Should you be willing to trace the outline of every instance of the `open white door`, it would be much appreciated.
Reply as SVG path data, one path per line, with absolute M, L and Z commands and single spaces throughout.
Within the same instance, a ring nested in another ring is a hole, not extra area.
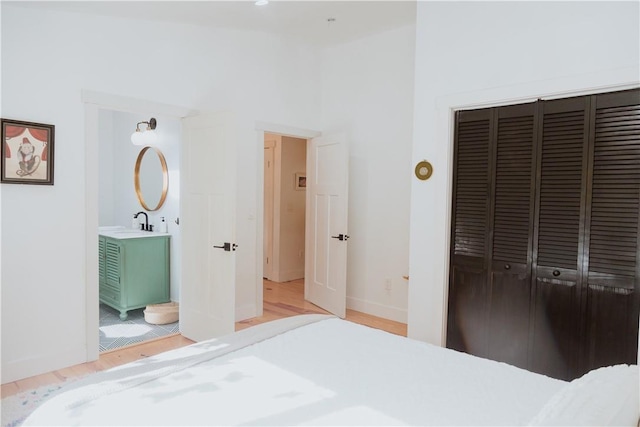
M 200 341 L 233 332 L 235 328 L 235 202 L 236 181 L 235 124 L 233 114 L 226 113 L 211 113 L 183 119 L 181 185 L 182 275 L 181 279 L 180 322 L 181 333 L 189 339 Z
M 346 142 L 337 138 L 313 138 L 308 149 L 307 164 L 306 254 L 305 261 L 305 298 L 314 304 L 342 318 L 346 317 L 346 274 L 348 233 L 347 229 L 348 209 L 348 151 Z

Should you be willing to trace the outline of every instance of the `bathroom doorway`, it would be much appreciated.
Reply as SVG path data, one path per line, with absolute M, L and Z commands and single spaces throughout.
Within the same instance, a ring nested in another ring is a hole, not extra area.
M 178 302 L 180 297 L 180 272 L 181 268 L 180 249 L 179 208 L 180 197 L 179 180 L 181 120 L 177 118 L 158 116 L 154 113 L 133 113 L 100 107 L 97 118 L 98 135 L 98 184 L 97 195 L 98 233 L 108 230 L 132 230 L 139 220 L 153 227 L 154 232 L 165 232 L 170 236 L 167 240 L 167 261 L 168 301 Z M 144 313 L 144 307 L 133 309 L 127 312 L 127 318 L 123 320 L 118 310 L 100 301 L 99 306 L 99 353 L 174 334 L 179 333 L 179 320 L 166 323 L 148 323 Z M 157 140 L 152 144 L 152 149 L 144 150 L 145 145 L 134 145 L 131 141 L 131 136 L 140 122 L 148 122 L 152 116 L 157 120 L 156 130 Z M 139 194 L 146 198 L 145 191 L 154 193 L 158 184 L 162 189 L 162 178 L 167 177 L 167 195 L 160 207 L 155 203 L 140 203 Z M 166 170 L 155 170 L 145 173 L 145 167 L 155 168 L 154 161 L 161 157 L 166 163 Z M 139 167 L 139 189 L 134 184 L 134 170 Z M 139 212 L 147 214 L 134 220 L 133 215 Z M 140 265 L 142 269 L 155 268 L 150 265 Z M 114 298 L 119 295 L 116 288 Z
M 264 219 L 263 248 L 263 278 L 271 282 L 299 284 L 304 281 L 305 255 L 306 164 L 307 150 L 307 139 L 264 132 Z

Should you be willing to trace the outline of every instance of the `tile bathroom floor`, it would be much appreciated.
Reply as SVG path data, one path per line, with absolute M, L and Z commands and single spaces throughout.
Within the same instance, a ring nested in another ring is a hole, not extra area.
M 100 352 L 107 351 L 161 337 L 179 333 L 179 321 L 170 324 L 158 325 L 147 323 L 144 318 L 144 308 L 129 311 L 127 320 L 123 321 L 119 320 L 119 311 L 101 303 L 99 315 L 99 338 Z

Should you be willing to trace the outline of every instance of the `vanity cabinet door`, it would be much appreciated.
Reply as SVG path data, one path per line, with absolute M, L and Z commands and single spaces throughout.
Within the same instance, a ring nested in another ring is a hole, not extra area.
M 123 304 L 128 308 L 132 309 L 142 307 L 151 304 L 164 303 L 169 301 L 169 239 L 165 237 L 153 237 L 122 240 L 123 251 L 121 255 L 122 265 L 121 289 L 123 293 Z
M 105 246 L 105 238 L 101 236 L 99 238 L 99 285 L 100 287 L 104 286 L 105 280 L 105 257 L 106 253 Z
M 106 238 L 101 246 L 104 253 L 103 262 L 103 271 L 104 277 L 100 287 L 100 300 L 113 308 L 120 309 L 122 305 L 122 296 L 120 279 L 121 275 L 121 265 L 120 246 L 116 241 Z
M 105 244 L 105 285 L 110 288 L 116 291 L 120 291 L 121 259 L 120 255 L 121 247 L 119 243 L 110 239 L 106 239 Z

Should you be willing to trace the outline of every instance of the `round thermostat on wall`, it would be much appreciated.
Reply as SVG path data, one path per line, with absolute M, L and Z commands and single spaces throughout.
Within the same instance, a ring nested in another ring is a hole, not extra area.
M 433 172 L 433 168 L 430 162 L 424 160 L 416 164 L 415 170 L 415 174 L 418 179 L 422 180 L 426 180 L 430 178 Z

